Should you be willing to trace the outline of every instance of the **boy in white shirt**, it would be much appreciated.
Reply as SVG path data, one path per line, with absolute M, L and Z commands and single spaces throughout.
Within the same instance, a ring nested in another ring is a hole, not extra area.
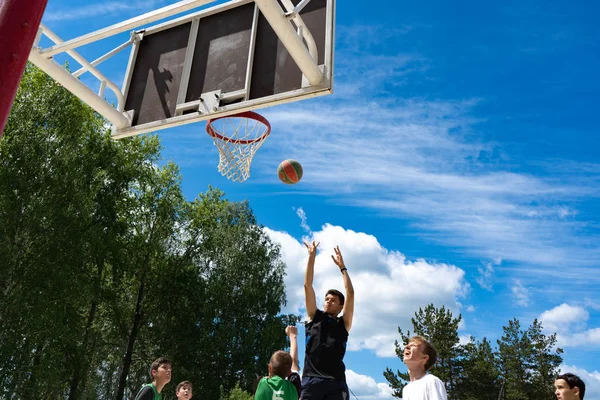
M 404 362 L 407 366 L 410 378 L 410 382 L 402 389 L 402 400 L 447 400 L 447 393 L 443 382 L 438 378 L 426 372 L 437 362 L 437 353 L 434 347 L 425 339 L 419 336 L 416 336 L 409 339 L 408 343 L 404 349 Z

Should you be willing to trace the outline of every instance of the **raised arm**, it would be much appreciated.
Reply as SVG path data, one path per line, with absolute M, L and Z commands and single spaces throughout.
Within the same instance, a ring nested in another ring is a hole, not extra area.
M 343 309 L 343 318 L 346 330 L 349 332 L 352 326 L 352 323 L 354 311 L 354 291 L 353 286 L 343 259 L 339 246 L 336 246 L 334 249 L 335 255 L 332 255 L 332 258 L 335 264 L 339 267 L 342 274 L 346 294 L 345 295 L 345 301 Z
M 297 327 L 293 326 L 287 326 L 285 332 L 289 338 L 290 342 L 290 354 L 292 358 L 293 363 L 292 364 L 292 372 L 299 372 L 298 349 L 297 338 L 298 332 Z
M 313 319 L 316 313 L 317 309 L 316 301 L 316 297 L 313 286 L 314 266 L 316 255 L 317 248 L 319 244 L 314 242 L 310 243 L 304 243 L 308 250 L 309 255 L 307 265 L 305 276 L 304 286 L 305 294 L 306 308 L 309 320 Z

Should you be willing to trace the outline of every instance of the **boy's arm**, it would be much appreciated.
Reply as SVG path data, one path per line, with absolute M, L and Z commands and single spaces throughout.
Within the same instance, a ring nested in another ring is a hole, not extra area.
M 332 254 L 332 258 L 335 264 L 339 267 L 342 274 L 346 295 L 346 297 L 343 309 L 343 318 L 346 330 L 349 332 L 352 326 L 353 317 L 354 311 L 354 291 L 353 286 L 343 259 L 339 246 L 334 247 L 335 256 Z
M 135 400 L 153 400 L 154 396 L 152 388 L 149 386 L 144 386 L 138 393 L 135 398 Z
M 316 251 L 319 244 L 313 241 L 311 244 L 305 242 L 305 246 L 307 247 L 309 254 L 305 276 L 304 286 L 305 294 L 306 307 L 307 313 L 309 320 L 313 319 L 316 313 L 317 309 L 316 301 L 316 297 L 313 286 L 314 266 L 316 255 Z
M 287 326 L 285 331 L 289 338 L 290 342 L 290 354 L 293 360 L 292 367 L 292 372 L 299 372 L 298 351 L 297 338 L 298 332 L 297 327 L 293 326 Z

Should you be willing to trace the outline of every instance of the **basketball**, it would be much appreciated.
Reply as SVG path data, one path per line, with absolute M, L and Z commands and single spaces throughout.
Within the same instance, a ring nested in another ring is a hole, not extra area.
M 303 175 L 303 171 L 302 167 L 298 161 L 289 159 L 281 162 L 278 168 L 278 176 L 281 181 L 286 184 L 295 184 L 300 181 Z

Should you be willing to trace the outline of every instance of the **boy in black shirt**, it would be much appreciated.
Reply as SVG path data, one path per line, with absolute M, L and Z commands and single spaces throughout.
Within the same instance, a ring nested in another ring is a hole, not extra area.
M 349 399 L 348 389 L 345 377 L 345 366 L 343 362 L 349 332 L 351 328 L 354 310 L 354 290 L 339 247 L 334 248 L 335 255 L 331 255 L 333 260 L 339 268 L 343 278 L 347 299 L 338 290 L 332 289 L 327 292 L 323 311 L 318 309 L 316 303 L 316 297 L 313 286 L 314 266 L 317 248 L 319 244 L 314 242 L 305 244 L 309 253 L 304 285 L 306 301 L 306 307 L 309 320 L 306 324 L 306 349 L 302 383 L 302 400 L 345 400 Z M 338 316 L 343 310 L 343 316 Z

